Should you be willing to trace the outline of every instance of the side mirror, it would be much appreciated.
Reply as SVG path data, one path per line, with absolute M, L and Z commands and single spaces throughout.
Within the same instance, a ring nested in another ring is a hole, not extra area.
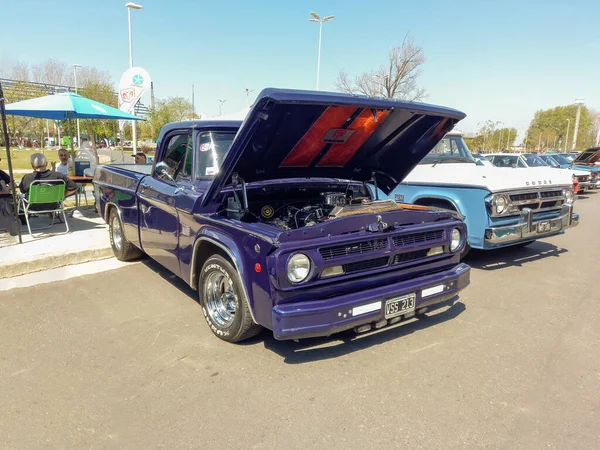
M 517 167 L 516 163 L 512 163 L 511 166 L 512 168 L 516 168 Z
M 479 159 L 476 159 L 476 165 L 480 166 L 484 166 L 483 160 Z
M 169 166 L 164 162 L 158 162 L 155 167 L 155 171 L 158 175 L 162 177 L 166 177 L 168 179 L 172 182 L 175 183 L 175 181 L 169 173 Z

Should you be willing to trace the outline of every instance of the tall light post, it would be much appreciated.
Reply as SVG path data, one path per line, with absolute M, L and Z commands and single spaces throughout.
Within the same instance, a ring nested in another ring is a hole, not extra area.
M 319 35 L 318 54 L 317 77 L 316 90 L 319 91 L 320 67 L 321 52 L 322 30 L 322 26 L 324 22 L 331 21 L 335 16 L 331 15 L 327 16 L 322 19 L 314 12 L 310 12 L 310 14 L 313 18 L 308 21 L 319 23 Z
M 223 104 L 228 100 L 224 100 L 218 99 L 219 103 L 220 103 L 219 108 L 219 116 L 223 115 L 222 114 L 222 108 Z
M 570 119 L 566 119 L 567 121 L 567 131 L 566 131 L 564 151 L 567 152 L 568 142 L 568 138 L 570 127 Z
M 500 129 L 500 132 L 498 144 L 498 150 L 500 153 L 501 149 L 501 145 L 502 135 L 503 129 Z M 495 123 L 497 124 L 495 125 L 504 125 L 504 123 L 499 121 Z
M 77 69 L 82 67 L 81 65 L 77 64 L 73 64 L 74 79 L 75 91 L 76 95 L 78 93 L 77 76 Z M 76 119 L 77 133 L 77 142 L 78 148 L 81 148 L 80 126 L 79 118 Z
M 575 102 L 577 106 L 576 119 L 575 117 L 574 132 L 572 146 L 572 150 L 574 150 L 576 146 L 577 140 L 578 130 L 581 111 L 581 107 L 584 103 L 584 99 L 576 99 Z
M 131 9 L 141 10 L 142 6 L 129 1 L 126 5 L 128 12 L 128 21 L 129 43 L 129 67 L 131 68 L 133 67 L 132 46 L 132 40 L 131 17 Z M 137 133 L 136 124 L 134 120 L 131 121 L 132 132 L 133 150 L 133 154 L 137 153 Z M 135 109 L 133 112 L 135 113 Z

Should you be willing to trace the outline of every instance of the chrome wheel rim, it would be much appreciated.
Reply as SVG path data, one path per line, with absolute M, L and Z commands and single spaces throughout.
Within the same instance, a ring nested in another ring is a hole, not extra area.
M 122 243 L 121 229 L 120 228 L 117 218 L 114 218 L 112 222 L 112 236 L 113 244 L 116 250 L 120 251 Z
M 233 323 L 235 317 L 237 306 L 237 299 L 233 288 L 233 284 L 231 279 L 220 271 L 214 271 L 208 274 L 204 287 L 204 293 L 207 312 L 213 322 L 222 328 L 229 328 Z

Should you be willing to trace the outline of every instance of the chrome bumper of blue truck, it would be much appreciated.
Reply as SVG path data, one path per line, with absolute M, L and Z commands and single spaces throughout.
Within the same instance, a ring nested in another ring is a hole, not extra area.
M 577 226 L 579 221 L 579 215 L 573 212 L 573 204 L 568 203 L 563 206 L 558 217 L 536 221 L 533 221 L 533 211 L 528 208 L 524 208 L 521 212 L 518 223 L 512 225 L 486 228 L 485 239 L 486 244 L 506 244 L 515 243 L 519 241 L 533 240 L 553 235 L 559 233 L 567 228 Z

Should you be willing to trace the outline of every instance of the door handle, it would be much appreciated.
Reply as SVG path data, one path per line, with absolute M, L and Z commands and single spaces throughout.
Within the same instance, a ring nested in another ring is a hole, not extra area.
M 145 183 L 141 183 L 141 187 L 144 188 L 149 188 L 150 186 L 149 184 Z

